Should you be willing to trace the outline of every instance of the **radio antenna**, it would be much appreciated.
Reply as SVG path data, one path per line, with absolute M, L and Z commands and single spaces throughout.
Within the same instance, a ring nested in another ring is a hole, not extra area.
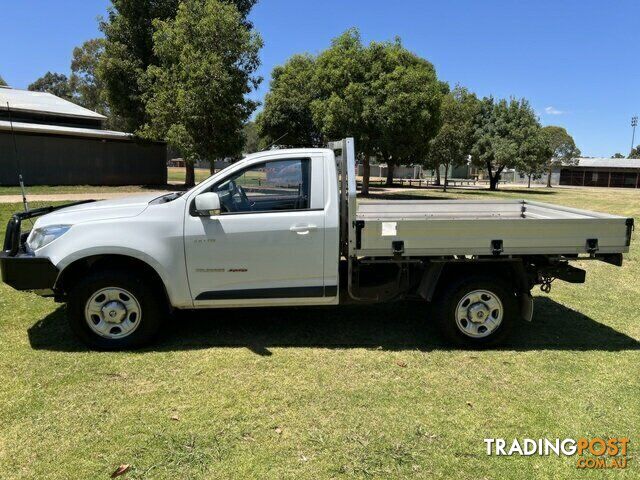
M 279 141 L 287 135 L 288 135 L 289 131 L 288 131 L 279 137 L 268 146 L 266 150 L 268 150 L 273 146 Z
M 14 154 L 17 167 L 18 179 L 21 190 L 22 200 L 23 206 L 26 213 L 29 209 L 25 191 L 24 183 L 21 171 L 21 167 L 19 158 L 18 153 L 17 144 L 14 131 L 12 119 L 12 115 L 10 107 L 9 102 L 7 102 L 7 107 L 9 118 L 10 127 L 12 138 L 14 150 Z

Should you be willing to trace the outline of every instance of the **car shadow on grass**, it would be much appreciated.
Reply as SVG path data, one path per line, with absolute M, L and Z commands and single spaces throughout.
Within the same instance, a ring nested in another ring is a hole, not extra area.
M 221 309 L 177 312 L 169 322 L 169 326 L 156 342 L 142 351 L 170 351 L 208 348 L 212 347 L 247 348 L 259 355 L 269 356 L 273 347 L 305 347 L 339 349 L 362 348 L 398 351 L 403 350 L 433 351 L 453 349 L 442 340 L 426 305 L 416 302 L 400 302 L 388 304 L 356 306 L 234 309 Z M 510 339 L 500 350 L 524 351 L 537 350 L 619 351 L 628 350 L 640 350 L 640 342 L 608 326 L 602 324 L 547 297 L 537 297 L 535 301 L 536 312 L 532 323 L 519 321 Z M 34 324 L 28 331 L 31 346 L 35 349 L 63 351 L 87 351 L 85 347 L 71 335 L 65 319 L 64 307 L 60 307 L 45 318 Z

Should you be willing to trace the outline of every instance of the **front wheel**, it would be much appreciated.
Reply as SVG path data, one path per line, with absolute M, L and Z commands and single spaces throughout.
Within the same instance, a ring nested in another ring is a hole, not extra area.
M 104 270 L 91 273 L 76 285 L 69 294 L 67 314 L 70 327 L 83 342 L 93 348 L 104 350 L 111 350 L 135 348 L 150 342 L 158 332 L 166 313 L 165 303 L 160 294 L 152 288 L 153 282 L 116 270 Z
M 456 345 L 471 348 L 484 348 L 497 345 L 505 340 L 511 331 L 518 312 L 515 293 L 509 288 L 508 284 L 500 279 L 484 276 L 469 276 L 455 281 L 443 289 L 442 296 L 437 300 L 436 313 L 443 335 L 450 341 Z

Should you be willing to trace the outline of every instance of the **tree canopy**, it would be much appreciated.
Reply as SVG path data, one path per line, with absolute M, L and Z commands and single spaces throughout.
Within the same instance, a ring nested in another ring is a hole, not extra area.
M 116 117 L 110 112 L 104 84 L 97 75 L 96 69 L 104 49 L 104 39 L 96 38 L 87 41 L 73 50 L 70 75 L 49 72 L 29 85 L 28 89 L 34 91 L 45 91 L 78 104 L 84 107 L 102 114 L 108 117 L 107 124 L 111 127 L 119 126 Z
M 473 163 L 487 168 L 491 190 L 496 190 L 504 168 L 517 168 L 521 170 L 526 170 L 526 164 L 532 157 L 532 151 L 536 146 L 536 142 L 528 141 L 536 135 L 540 127 L 534 112 L 530 105 L 525 99 L 495 100 L 489 96 L 482 100 L 476 122 L 474 136 L 474 144 L 471 150 Z
M 70 82 L 77 102 L 84 107 L 100 113 L 107 116 L 109 112 L 104 84 L 98 76 L 96 71 L 100 58 L 104 51 L 105 40 L 102 38 L 95 38 L 85 42 L 80 46 L 74 48 L 72 57 Z
M 275 67 L 272 73 L 269 92 L 265 96 L 265 107 L 258 115 L 256 120 L 258 132 L 265 147 L 277 141 L 280 145 L 297 146 L 319 146 L 322 142 L 322 134 L 314 122 L 311 111 L 311 104 L 313 100 L 319 97 L 314 85 L 315 58 L 310 55 L 294 55 L 284 65 Z
M 552 157 L 553 153 L 553 149 L 548 140 L 543 128 L 537 128 L 534 133 L 525 139 L 525 143 L 523 147 L 523 160 L 519 170 L 528 176 L 528 185 L 530 188 L 532 178 L 538 179 L 547 171 L 548 163 Z
M 576 158 L 580 155 L 580 151 L 577 147 L 573 139 L 564 128 L 557 126 L 547 126 L 542 128 L 543 133 L 550 149 L 550 153 L 546 163 L 547 177 L 547 187 L 551 187 L 551 176 L 553 168 L 574 163 Z
M 105 84 L 110 107 L 114 113 L 121 117 L 125 128 L 129 131 L 135 131 L 146 122 L 146 114 L 143 93 L 144 79 L 147 68 L 158 63 L 153 47 L 153 20 L 158 19 L 169 19 L 175 16 L 180 0 L 112 0 L 112 5 L 109 9 L 107 18 L 100 22 L 100 28 L 105 36 L 104 54 L 99 58 L 98 75 Z
M 255 121 L 248 121 L 243 127 L 244 146 L 243 153 L 248 154 L 254 153 L 260 150 L 259 137 Z
M 258 104 L 246 97 L 261 80 L 254 74 L 259 64 L 258 52 L 262 45 L 261 38 L 246 24 L 244 15 L 232 4 L 215 0 L 186 0 L 180 3 L 175 19 L 154 21 L 154 52 L 158 64 L 148 67 L 145 100 L 147 121 L 140 133 L 148 137 L 165 139 L 177 148 L 191 164 L 197 158 L 213 160 L 239 154 L 244 144 L 243 126 Z M 193 184 L 193 170 L 186 183 Z
M 7 84 L 5 80 L 4 80 L 2 76 L 0 76 L 0 86 L 7 86 Z
M 628 158 L 635 159 L 636 159 L 640 158 L 640 145 L 639 145 L 634 148 L 631 151 Z
M 389 179 L 393 173 L 393 166 L 401 163 L 421 161 L 428 147 L 428 142 L 436 133 L 440 124 L 439 109 L 441 97 L 447 92 L 447 85 L 438 81 L 432 64 L 405 49 L 397 38 L 394 42 L 373 42 L 367 46 L 363 45 L 358 30 L 350 29 L 332 41 L 331 46 L 316 56 L 304 55 L 293 56 L 284 66 L 275 69 L 272 76 L 271 89 L 265 100 L 265 106 L 258 119 L 261 136 L 273 142 L 283 135 L 281 143 L 287 145 L 295 144 L 318 145 L 329 139 L 352 135 L 357 141 L 364 165 L 363 193 L 367 193 L 369 173 L 368 167 L 369 157 L 374 155 L 389 164 Z
M 47 92 L 67 100 L 73 101 L 73 88 L 67 76 L 59 73 L 47 72 L 28 86 L 28 90 L 32 91 Z
M 171 20 L 175 18 L 181 0 L 113 0 L 106 19 L 100 21 L 100 28 L 105 36 L 105 51 L 101 58 L 98 69 L 99 76 L 105 85 L 111 110 L 120 117 L 126 129 L 130 131 L 137 131 L 148 120 L 144 96 L 148 83 L 145 78 L 148 67 L 160 64 L 154 48 L 154 21 Z M 246 17 L 257 0 L 230 0 L 226 3 L 235 4 L 245 26 L 249 26 Z
M 450 167 L 464 164 L 468 159 L 473 143 L 474 122 L 480 111 L 480 103 L 476 96 L 463 87 L 456 86 L 452 92 L 443 97 L 441 108 L 442 125 L 435 136 L 430 142 L 429 157 L 435 168 L 439 169 L 440 165 L 444 165 L 445 177 L 443 187 L 445 192 L 447 188 L 447 176 Z

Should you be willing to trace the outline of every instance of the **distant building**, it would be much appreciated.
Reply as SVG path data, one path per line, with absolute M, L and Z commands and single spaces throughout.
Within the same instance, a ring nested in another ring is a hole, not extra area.
M 640 188 L 640 159 L 634 159 L 622 158 L 618 159 L 606 158 L 590 158 L 583 157 L 574 159 L 571 163 L 560 166 L 553 166 L 551 180 L 551 185 L 595 186 L 600 187 Z M 502 183 L 528 184 L 528 177 L 525 173 L 512 169 L 505 169 L 502 173 Z M 548 172 L 544 172 L 540 177 L 532 179 L 532 184 L 541 184 L 546 185 Z M 486 171 L 481 173 L 480 178 L 486 177 Z
M 578 158 L 576 165 L 567 165 L 560 168 L 559 185 L 587 186 L 608 187 L 636 188 L 640 188 L 640 159 L 616 158 Z
M 419 165 L 413 165 L 407 166 L 401 165 L 403 166 L 395 166 L 393 172 L 394 179 L 417 179 L 423 177 L 423 168 Z M 387 167 L 386 163 L 378 164 L 371 163 L 370 166 L 370 178 L 386 178 L 387 174 Z M 357 175 L 362 176 L 364 171 L 364 167 L 360 162 L 357 166 Z
M 75 185 L 79 184 L 100 185 L 163 184 L 167 181 L 166 159 L 166 143 L 144 141 L 136 138 L 132 134 L 104 129 L 104 116 L 51 94 L 0 87 L 0 185 L 18 185 L 18 164 L 26 185 Z

